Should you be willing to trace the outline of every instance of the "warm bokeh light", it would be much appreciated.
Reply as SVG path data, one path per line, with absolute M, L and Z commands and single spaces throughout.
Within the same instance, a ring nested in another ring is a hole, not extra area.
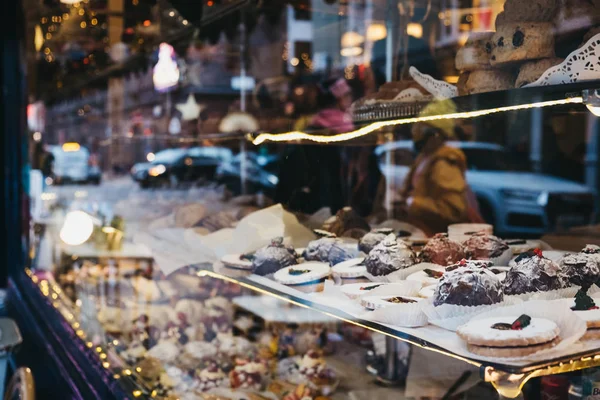
M 92 235 L 94 228 L 94 223 L 92 217 L 88 214 L 82 211 L 72 211 L 67 214 L 59 235 L 62 241 L 68 245 L 76 246 L 85 243 Z

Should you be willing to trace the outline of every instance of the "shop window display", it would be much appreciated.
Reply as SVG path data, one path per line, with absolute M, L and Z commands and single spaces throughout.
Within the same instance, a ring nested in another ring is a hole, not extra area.
M 210 0 L 191 5 L 180 1 L 90 1 L 25 4 L 29 104 L 28 111 L 31 176 L 30 264 L 19 276 L 18 292 L 30 294 L 32 313 L 71 343 L 52 342 L 77 362 L 89 360 L 77 373 L 111 398 L 212 399 L 471 398 L 589 398 L 593 393 L 600 358 L 597 309 L 600 272 L 600 234 L 598 229 L 600 69 L 600 3 L 590 0 L 483 1 L 391 0 L 293 2 Z

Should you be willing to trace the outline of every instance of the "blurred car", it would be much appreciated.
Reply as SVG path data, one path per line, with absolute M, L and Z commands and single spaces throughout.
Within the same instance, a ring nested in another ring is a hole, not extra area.
M 229 149 L 216 147 L 196 147 L 188 149 L 179 148 L 162 150 L 156 153 L 152 162 L 140 163 L 134 165 L 131 170 L 131 175 L 134 180 L 138 182 L 142 188 L 166 186 L 177 186 L 182 183 L 193 183 L 202 180 L 210 180 L 214 179 L 217 167 L 231 158 L 232 154 Z
M 97 164 L 92 162 L 89 151 L 84 147 L 74 142 L 68 142 L 60 146 L 50 146 L 50 151 L 54 159 L 52 166 L 53 183 L 60 184 L 71 182 L 76 183 L 87 183 L 100 184 L 102 176 L 101 171 Z
M 264 155 L 253 152 L 246 152 L 246 181 L 247 187 L 250 192 L 263 192 L 268 195 L 272 195 L 279 181 L 278 174 L 277 176 L 279 156 L 275 155 Z M 217 169 L 216 176 L 217 181 L 224 184 L 236 194 L 241 193 L 241 172 L 242 154 L 240 153 L 232 157 L 229 162 L 224 163 Z
M 589 224 L 595 215 L 595 197 L 589 188 L 579 183 L 544 174 L 518 170 L 517 164 L 509 152 L 502 146 L 494 144 L 478 142 L 449 142 L 448 145 L 460 148 L 466 155 L 468 167 L 466 174 L 466 180 L 477 197 L 482 215 L 487 222 L 493 224 L 498 234 L 508 236 L 523 235 L 528 236 L 541 235 L 547 232 L 565 229 L 574 226 Z M 382 174 L 394 185 L 396 194 L 400 189 L 414 160 L 413 145 L 412 141 L 397 141 L 378 146 L 375 151 Z M 391 164 L 386 166 L 386 158 L 389 154 Z

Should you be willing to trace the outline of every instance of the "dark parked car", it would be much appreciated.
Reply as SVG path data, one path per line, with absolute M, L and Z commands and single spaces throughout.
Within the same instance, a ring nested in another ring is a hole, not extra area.
M 153 161 L 146 163 L 140 163 L 133 166 L 131 173 L 133 179 L 140 183 L 141 188 L 172 186 L 178 186 L 183 183 L 194 183 L 203 180 L 213 180 L 218 166 L 231 158 L 231 153 L 230 149 L 215 147 L 197 147 L 188 149 L 168 149 L 156 153 Z
M 256 192 L 261 191 L 268 195 L 272 195 L 279 181 L 278 174 L 278 156 L 274 155 L 263 155 L 252 152 L 246 152 L 246 184 L 249 192 Z M 223 183 L 231 190 L 235 193 L 241 193 L 241 171 L 242 155 L 238 154 L 231 158 L 229 162 L 226 162 L 219 166 L 216 174 L 218 182 Z

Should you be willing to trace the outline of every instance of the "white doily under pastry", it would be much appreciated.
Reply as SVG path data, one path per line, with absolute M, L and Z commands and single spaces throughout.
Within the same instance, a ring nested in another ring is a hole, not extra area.
M 574 51 L 561 63 L 545 71 L 539 79 L 523 87 L 531 87 L 573 83 L 600 79 L 600 33 L 590 39 L 584 46 Z
M 431 75 L 423 74 L 414 67 L 412 65 L 409 69 L 409 73 L 414 80 L 430 93 L 438 100 L 453 98 L 458 96 L 458 91 L 457 87 L 446 82 L 445 81 L 437 80 L 430 76 Z

